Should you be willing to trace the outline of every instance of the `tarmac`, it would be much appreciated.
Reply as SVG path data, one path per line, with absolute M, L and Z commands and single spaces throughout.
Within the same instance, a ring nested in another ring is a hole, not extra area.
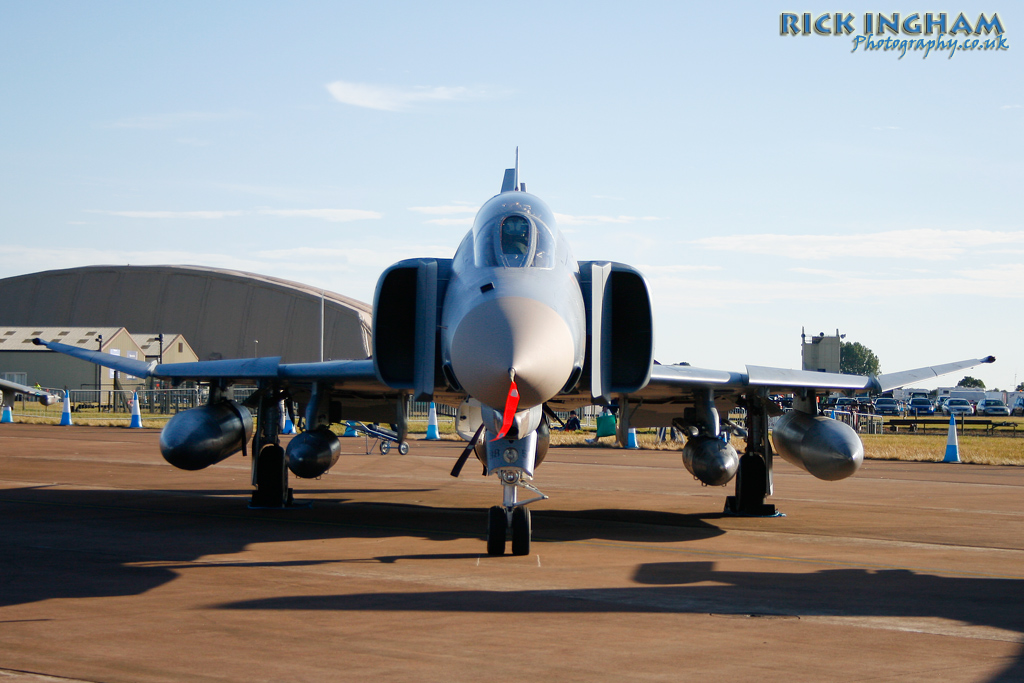
M 490 680 L 1024 681 L 1024 467 L 867 461 L 855 478 L 825 483 L 777 459 L 773 501 L 786 517 L 744 518 L 721 515 L 728 488 L 704 488 L 684 470 L 678 452 L 553 447 L 533 482 L 551 498 L 532 505 L 534 541 L 530 556 L 485 555 L 486 508 L 501 501 L 500 487 L 471 460 L 458 480 L 448 474 L 464 444 L 452 441 L 414 441 L 409 455 L 368 453 L 363 437 L 343 439 L 343 456 L 332 471 L 318 480 L 291 480 L 298 499 L 313 503 L 306 509 L 249 511 L 250 465 L 240 454 L 199 473 L 176 470 L 159 457 L 157 430 L 8 424 L 0 426 L 0 681 L 477 681 Z

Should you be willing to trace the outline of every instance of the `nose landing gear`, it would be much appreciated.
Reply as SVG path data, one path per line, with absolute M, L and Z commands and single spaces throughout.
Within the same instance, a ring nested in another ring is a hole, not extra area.
M 526 504 L 549 498 L 525 480 L 522 470 L 510 468 L 499 471 L 503 489 L 503 505 L 491 507 L 488 512 L 487 554 L 493 556 L 500 556 L 504 554 L 508 537 L 511 536 L 512 554 L 521 556 L 530 554 L 532 532 L 531 515 Z M 533 491 L 538 496 L 522 501 L 518 501 L 518 491 L 520 487 Z

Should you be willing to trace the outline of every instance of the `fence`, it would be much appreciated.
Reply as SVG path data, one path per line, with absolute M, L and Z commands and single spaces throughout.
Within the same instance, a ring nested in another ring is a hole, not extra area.
M 172 415 L 204 404 L 208 398 L 208 387 L 199 387 L 187 389 L 138 390 L 140 412 L 147 415 Z M 73 411 L 97 411 L 103 413 L 130 413 L 133 391 L 121 390 L 68 390 L 69 397 Z M 825 411 L 825 415 L 848 424 L 858 433 L 879 434 L 883 432 L 883 419 L 870 414 L 841 411 Z M 596 418 L 603 410 L 603 406 L 587 405 L 575 410 L 583 427 L 595 427 Z M 26 414 L 50 414 L 55 408 L 44 409 L 32 398 L 16 394 L 15 403 L 22 402 L 19 412 Z M 428 419 L 430 403 L 410 401 L 408 416 L 411 421 L 424 421 Z M 229 391 L 231 399 L 243 403 L 258 389 L 253 385 L 234 385 Z M 459 409 L 435 402 L 436 413 L 439 421 L 455 420 Z M 553 413 L 563 422 L 569 418 L 569 411 L 557 411 Z M 773 429 L 778 418 L 769 418 L 769 429 Z M 746 411 L 738 411 L 733 416 L 741 420 Z M 51 393 L 59 395 L 64 392 L 50 388 Z M 55 407 L 60 408 L 59 402 Z
M 171 415 L 203 404 L 206 399 L 206 389 L 184 389 L 142 390 L 138 391 L 140 413 L 152 415 Z M 130 413 L 134 391 L 118 390 L 68 390 L 67 394 L 73 412 L 92 411 L 103 413 Z M 48 414 L 62 411 L 61 402 L 44 409 L 35 399 L 18 394 L 15 398 L 15 404 L 21 403 L 17 411 L 27 414 Z M 53 394 L 62 395 L 64 391 L 50 390 Z
M 825 416 L 845 423 L 852 427 L 857 433 L 878 434 L 883 433 L 883 422 L 882 418 L 866 413 L 832 410 L 828 410 L 820 413 Z M 769 418 L 769 429 L 773 430 L 777 422 L 781 416 Z M 785 407 L 783 410 L 788 413 L 793 409 Z

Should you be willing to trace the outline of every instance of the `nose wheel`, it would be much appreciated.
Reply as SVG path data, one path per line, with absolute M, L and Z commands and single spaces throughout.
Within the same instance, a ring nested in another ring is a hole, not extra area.
M 526 481 L 521 471 L 515 468 L 503 469 L 499 474 L 503 487 L 503 505 L 490 507 L 488 515 L 487 553 L 492 556 L 500 556 L 505 553 L 506 541 L 511 537 L 513 555 L 528 555 L 530 551 L 532 532 L 531 514 L 526 505 L 539 500 L 547 499 L 546 495 Z M 523 501 L 518 500 L 518 488 L 528 489 L 538 495 Z
M 529 509 L 523 506 L 513 508 L 511 520 L 511 538 L 512 554 L 521 556 L 530 554 L 531 539 L 532 535 L 531 516 Z
M 488 520 L 487 553 L 491 556 L 502 556 L 505 552 L 507 539 L 511 535 L 512 549 L 512 554 L 521 556 L 530 554 L 532 530 L 531 517 L 529 509 L 523 506 L 514 507 L 510 514 L 507 509 L 502 506 L 494 506 L 489 509 Z

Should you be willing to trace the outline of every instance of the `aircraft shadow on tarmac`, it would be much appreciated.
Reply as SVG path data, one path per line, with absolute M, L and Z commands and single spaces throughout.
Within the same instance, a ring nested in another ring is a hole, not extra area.
M 70 490 L 44 486 L 0 491 L 0 515 L 4 520 L 0 558 L 0 607 L 52 599 L 136 595 L 175 579 L 175 563 L 189 563 L 203 557 L 238 554 L 251 544 L 346 538 L 381 538 L 413 536 L 440 542 L 461 539 L 483 539 L 486 534 L 486 510 L 477 508 L 436 508 L 422 505 L 352 502 L 343 496 L 387 491 L 380 489 L 340 489 L 327 493 L 338 498 L 319 499 L 311 509 L 277 510 L 246 510 L 248 493 L 235 490 L 182 491 L 178 490 Z M 534 514 L 537 542 L 597 539 L 653 543 L 704 539 L 725 533 L 698 517 L 653 511 L 616 510 L 550 511 Z M 309 561 L 308 565 L 349 561 L 385 563 L 414 558 L 410 555 L 389 557 Z M 417 559 L 447 560 L 479 556 L 463 552 L 420 554 Z M 400 493 L 413 493 L 429 489 L 395 489 Z M 283 566 L 289 563 L 265 562 L 265 566 Z M 229 562 L 237 568 L 248 564 Z
M 510 591 L 464 590 L 460 591 L 347 594 L 296 596 L 221 604 L 219 608 L 237 610 L 384 611 L 420 611 L 494 613 L 696 613 L 727 617 L 777 619 L 865 617 L 906 620 L 937 618 L 1004 631 L 997 638 L 1019 642 L 1024 630 L 1024 580 L 990 578 L 950 578 L 897 569 L 887 570 L 846 569 L 788 573 L 733 572 L 716 570 L 713 562 L 673 562 L 640 565 L 634 576 L 637 586 L 620 588 Z M 1011 665 L 990 680 L 995 681 L 1024 681 L 1024 652 Z
M 158 491 L 73 491 L 44 487 L 0 491 L 0 513 L 5 521 L 0 569 L 0 606 L 30 603 L 48 599 L 138 595 L 175 579 L 175 563 L 242 552 L 249 544 L 342 538 L 385 538 L 411 535 L 438 541 L 484 537 L 485 514 L 481 509 L 441 509 L 425 506 L 344 502 L 343 497 L 323 502 L 308 510 L 250 512 L 232 491 L 193 492 L 185 497 Z M 603 612 L 699 613 L 741 617 L 796 618 L 812 616 L 914 618 L 935 617 L 1024 635 L 1024 580 L 977 577 L 943 577 L 896 569 L 847 569 L 767 573 L 720 571 L 711 562 L 669 562 L 638 565 L 633 578 L 635 585 L 609 589 L 407 592 L 295 596 L 220 604 L 214 608 L 237 610 L 395 611 L 584 613 Z M 638 543 L 675 542 L 708 538 L 725 533 L 699 516 L 636 510 L 546 510 L 534 513 L 536 541 L 609 540 Z M 233 566 L 279 566 L 353 562 L 393 563 L 402 561 L 470 559 L 481 554 L 460 552 L 283 562 L 224 562 Z M 1024 661 L 1019 660 L 993 680 L 1024 680 Z

